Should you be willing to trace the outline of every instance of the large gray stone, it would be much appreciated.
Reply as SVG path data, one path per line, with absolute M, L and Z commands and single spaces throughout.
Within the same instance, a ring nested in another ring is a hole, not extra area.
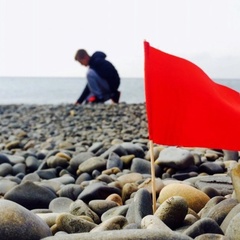
M 105 199 L 111 194 L 115 193 L 119 195 L 121 195 L 121 191 L 117 188 L 115 187 L 111 187 L 106 184 L 101 182 L 96 182 L 98 183 L 93 183 L 89 185 L 79 194 L 78 199 L 80 199 L 84 201 L 84 202 L 88 202 L 92 200 L 99 199 Z
M 157 230 L 135 229 L 128 229 L 126 230 L 116 230 L 106 231 L 95 233 L 96 232 L 85 233 L 73 234 L 63 235 L 59 235 L 42 239 L 43 240 L 97 240 L 147 240 L 180 240 L 191 240 L 193 239 L 189 237 L 180 233 L 171 232 L 173 233 Z
M 50 229 L 46 223 L 40 218 L 30 211 L 23 207 L 18 204 L 11 201 L 1 199 L 0 202 L 0 240 L 38 240 L 45 237 L 52 235 Z
M 175 147 L 170 147 L 163 149 L 160 153 L 158 158 L 155 162 L 155 163 L 160 165 L 161 166 L 165 166 L 174 168 L 179 169 L 184 169 L 192 165 L 194 165 L 194 158 L 191 152 L 185 149 L 183 149 Z
M 53 199 L 57 197 L 57 196 L 54 192 L 49 189 L 48 188 L 39 186 L 31 182 L 28 181 L 24 183 L 17 186 L 13 188 L 5 194 L 4 198 L 8 200 L 10 200 L 19 204 L 27 208 L 27 209 L 44 208 L 48 208 L 49 204 Z

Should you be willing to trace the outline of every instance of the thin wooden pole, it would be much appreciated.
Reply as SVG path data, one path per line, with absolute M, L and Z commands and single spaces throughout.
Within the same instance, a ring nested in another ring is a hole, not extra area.
M 155 213 L 156 209 L 156 192 L 155 179 L 155 175 L 154 158 L 153 147 L 153 143 L 150 139 L 149 146 L 150 153 L 151 165 L 151 174 L 152 190 L 152 203 L 153 213 Z

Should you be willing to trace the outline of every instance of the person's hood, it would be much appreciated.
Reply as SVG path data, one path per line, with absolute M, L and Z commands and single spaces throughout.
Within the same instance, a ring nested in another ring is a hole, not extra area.
M 104 59 L 106 58 L 106 54 L 100 51 L 98 51 L 94 53 L 91 57 L 91 59 L 101 58 Z

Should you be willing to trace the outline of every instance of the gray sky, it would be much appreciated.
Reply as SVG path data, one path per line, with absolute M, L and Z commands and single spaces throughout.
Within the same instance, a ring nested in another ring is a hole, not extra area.
M 116 67 L 122 77 L 144 77 L 144 56 L 143 43 L 146 39 L 151 45 L 165 52 L 185 58 L 195 63 L 205 71 L 211 78 L 240 78 L 240 0 L 235 0 L 0 0 L 0 76 L 49 76 L 66 77 L 85 76 L 86 69 L 75 62 L 74 55 L 79 48 L 85 48 L 90 54 L 99 49 L 107 54 L 108 58 Z

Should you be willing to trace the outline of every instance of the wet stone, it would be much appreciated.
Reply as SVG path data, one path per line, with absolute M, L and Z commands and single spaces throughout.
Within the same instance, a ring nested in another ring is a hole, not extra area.
M 179 196 L 183 197 L 186 201 L 188 205 L 188 207 L 192 209 L 197 212 L 199 212 L 206 204 L 210 199 L 206 194 L 199 190 L 191 186 L 185 184 L 179 183 L 171 183 L 164 187 L 160 193 L 160 194 L 157 201 L 160 203 L 164 203 L 163 202 L 171 197 L 175 196 Z
M 124 205 L 123 204 L 123 202 L 121 197 L 117 194 L 113 194 L 109 195 L 106 199 L 107 200 L 115 202 L 118 206 Z
M 221 176 L 217 176 L 207 176 L 201 177 L 195 182 L 195 186 L 199 189 L 201 189 L 207 186 L 211 187 L 215 189 L 223 196 L 234 193 L 233 192 L 233 187 L 231 177 L 226 175 Z
M 208 216 L 208 215 L 212 208 L 216 206 L 219 203 L 224 200 L 226 200 L 226 198 L 222 196 L 216 196 L 212 198 L 211 198 L 201 210 L 199 213 L 199 216 L 202 218 Z
M 98 170 L 100 171 L 105 169 L 106 168 L 106 164 L 107 162 L 104 158 L 100 157 L 93 157 L 86 160 L 82 163 L 80 164 L 78 168 L 77 173 L 78 174 L 85 172 L 90 173 L 94 170 Z
M 161 240 L 165 239 L 180 240 L 191 240 L 193 239 L 189 237 L 180 233 L 171 232 L 173 233 L 171 233 L 163 231 L 156 230 L 136 229 L 128 229 L 126 230 L 114 230 L 97 232 L 97 239 L 100 240 L 124 240 L 128 239 L 135 240 Z M 95 232 L 92 232 L 88 233 L 81 233 L 70 236 L 68 235 L 61 235 L 50 237 L 45 238 L 42 240 L 80 240 L 78 239 L 85 240 L 96 240 L 96 234 Z
M 183 180 L 188 179 L 192 177 L 194 177 L 198 176 L 198 173 L 196 172 L 192 172 L 188 173 L 177 173 L 172 175 L 172 178 L 176 178 L 175 179 L 183 181 Z
M 75 183 L 80 185 L 82 182 L 92 180 L 92 176 L 88 173 L 81 173 L 76 180 L 76 182 Z
M 36 240 L 44 238 L 48 236 L 52 236 L 50 229 L 46 223 L 42 219 L 38 218 L 35 214 L 18 204 L 11 201 L 5 200 L 0 200 L 0 212 L 1 216 L 0 221 L 0 235 L 2 240 L 9 240 L 13 239 L 24 240 Z
M 8 157 L 4 154 L 1 154 L 0 152 L 0 164 L 5 163 L 10 163 L 10 161 Z
M 133 172 L 137 172 L 143 174 L 151 174 L 151 163 L 148 161 L 144 159 L 140 158 L 134 158 L 132 161 L 131 168 L 129 169 Z M 161 174 L 161 170 L 159 166 L 155 164 L 154 166 L 155 170 L 155 176 L 160 176 Z
M 219 234 L 205 233 L 207 234 L 203 234 L 195 238 L 194 240 L 229 240 L 229 238 L 223 235 Z
M 88 148 L 88 151 L 94 153 L 95 153 L 103 147 L 105 145 L 101 142 L 97 142 L 93 143 L 91 147 Z
M 224 156 L 224 161 L 229 160 L 234 160 L 238 161 L 239 157 L 239 155 L 238 151 L 235 151 L 223 150 Z
M 153 213 L 151 201 L 152 201 L 150 193 L 145 189 L 139 189 L 136 193 L 133 200 L 130 205 L 126 215 L 126 217 L 129 223 L 135 223 L 140 224 L 142 220 L 145 216 L 150 215 Z
M 61 197 L 65 197 L 75 201 L 79 195 L 83 190 L 83 186 L 82 188 L 79 184 L 75 184 L 71 183 L 73 184 L 68 184 L 61 187 L 61 188 L 58 192 L 59 196 Z
M 122 146 L 119 143 L 118 145 L 114 145 L 112 146 L 101 154 L 101 158 L 102 157 L 106 159 L 109 157 L 110 153 L 114 152 L 115 153 L 119 156 L 122 157 L 120 156 L 124 156 L 128 154 L 127 150 Z
M 239 239 L 240 233 L 239 223 L 240 219 L 240 213 L 239 213 L 235 215 L 229 223 L 229 224 L 226 230 L 225 235 L 230 239 Z
M 234 206 L 224 219 L 220 226 L 224 233 L 225 233 L 228 226 L 229 226 L 230 222 L 240 211 L 240 205 L 239 203 L 235 206 Z
M 143 150 L 139 145 L 131 143 L 126 142 L 122 142 L 124 143 L 121 143 L 121 145 L 127 152 L 126 156 L 127 155 L 133 155 L 138 158 L 144 158 L 145 154 Z
M 78 216 L 87 216 L 91 218 L 95 223 L 99 223 L 100 221 L 100 219 L 98 215 L 92 210 L 91 210 L 89 206 L 81 200 L 76 200 L 76 201 L 70 204 L 69 211 L 72 214 Z
M 185 230 L 184 233 L 185 234 L 193 238 L 195 238 L 200 235 L 207 233 L 210 233 L 223 234 L 222 230 L 221 229 L 217 223 L 213 219 L 209 218 L 203 218 L 199 220 Z
M 1 195 L 5 195 L 6 193 L 7 192 L 13 188 L 13 187 L 17 186 L 17 183 L 13 181 L 6 179 L 1 179 L 0 182 L 0 193 Z
M 138 190 L 138 184 L 136 183 L 126 183 L 122 188 L 122 198 L 123 202 L 127 202 L 125 201 L 127 200 L 132 196 L 130 195 Z
M 154 215 L 148 215 L 144 217 L 141 222 L 141 227 L 144 229 L 148 229 L 152 230 L 157 229 L 161 229 L 162 231 L 171 232 L 172 232 L 171 228 L 168 227 L 158 216 Z
M 19 204 L 30 210 L 36 208 L 48 208 L 49 204 L 53 199 L 57 197 L 55 193 L 52 191 L 44 187 L 39 186 L 31 182 L 28 181 L 24 183 L 17 186 L 13 188 L 5 194 L 4 198 L 8 200 L 10 200 Z
M 127 210 L 128 212 L 129 205 L 121 205 L 123 206 L 114 207 L 110 209 L 103 213 L 101 217 L 101 221 L 105 221 L 110 218 L 114 216 L 126 216 Z
M 40 164 L 39 160 L 35 157 L 31 156 L 27 157 L 25 162 L 26 164 L 26 166 L 30 172 L 36 171 L 38 168 Z
M 70 199 L 65 197 L 60 197 L 53 199 L 49 204 L 49 209 L 54 213 L 56 213 L 69 212 L 71 203 L 72 203 L 74 202 Z
M 93 183 L 89 185 L 79 194 L 78 199 L 80 199 L 84 201 L 84 202 L 88 202 L 92 200 L 99 199 L 105 199 L 111 194 L 115 193 L 119 195 L 121 195 L 121 191 L 117 188 L 115 187 L 111 187 L 106 184 L 99 182 L 95 183 Z
M 41 180 L 41 179 L 37 173 L 38 172 L 33 172 L 35 173 L 30 173 L 24 176 L 21 182 L 22 184 L 28 181 L 33 182 L 40 182 Z
M 12 170 L 12 165 L 8 163 L 3 163 L 1 164 L 0 165 L 0 176 L 4 177 L 12 173 L 13 169 Z
M 57 172 L 55 168 L 51 168 L 49 169 L 39 170 L 35 172 L 39 175 L 39 177 L 42 179 L 49 179 L 56 178 L 57 176 Z
M 155 162 L 155 163 L 160 165 L 161 166 L 166 166 L 178 169 L 183 169 L 188 167 L 192 165 L 194 165 L 194 158 L 190 151 L 184 149 L 173 147 L 168 147 L 170 148 L 166 148 L 161 151 L 158 158 Z
M 164 201 L 158 208 L 154 214 L 156 216 L 166 224 L 169 228 L 174 229 L 175 229 L 181 226 L 188 212 L 188 206 L 187 202 L 183 197 L 177 196 L 173 196 Z
M 69 163 L 67 159 L 62 157 L 56 156 L 52 156 L 47 159 L 47 163 L 50 168 L 55 168 L 59 166 L 59 167 L 66 168 L 68 167 Z
M 218 173 L 224 173 L 224 171 L 223 167 L 218 164 L 214 162 L 206 162 L 202 164 L 199 167 L 199 171 L 201 172 L 205 172 L 210 175 L 212 175 Z
M 16 174 L 22 173 L 24 176 L 26 173 L 26 165 L 23 163 L 19 163 L 15 164 L 12 168 L 12 174 L 14 175 L 18 175 Z
M 90 232 L 95 226 L 96 228 L 96 224 L 93 223 L 84 219 L 79 216 L 76 216 L 69 213 L 62 213 L 57 217 L 56 222 L 56 224 L 58 231 L 64 231 L 68 233 L 77 233 L 82 232 L 80 233 L 86 232 Z
M 206 216 L 207 217 L 208 217 L 215 220 L 219 225 L 220 226 L 223 221 L 228 214 L 232 209 L 233 208 L 238 204 L 238 201 L 236 199 L 228 198 L 221 201 L 213 207 L 211 209 Z
M 79 153 L 71 158 L 70 163 L 69 161 L 70 165 L 74 171 L 76 171 L 81 163 L 82 163 L 88 159 L 95 156 L 92 152 L 83 152 Z
M 109 169 L 116 167 L 120 169 L 120 171 L 123 167 L 123 161 L 121 159 L 116 153 L 112 152 L 111 152 L 108 157 L 106 168 Z
M 110 176 L 106 174 L 100 174 L 97 178 L 96 176 L 96 180 L 100 180 L 99 181 L 107 183 L 107 184 L 113 182 L 114 181 L 111 176 Z
M 103 222 L 93 229 L 92 228 L 91 232 L 99 232 L 103 231 L 116 230 L 123 229 L 123 228 L 128 222 L 126 218 L 122 216 L 115 216 Z
M 25 158 L 23 156 L 17 155 L 7 155 L 8 159 L 9 159 L 11 164 L 22 163 L 26 162 L 25 161 Z
M 98 216 L 101 216 L 103 213 L 112 208 L 117 206 L 119 205 L 115 202 L 108 200 L 93 200 L 89 202 L 89 206 L 94 212 L 98 214 Z

